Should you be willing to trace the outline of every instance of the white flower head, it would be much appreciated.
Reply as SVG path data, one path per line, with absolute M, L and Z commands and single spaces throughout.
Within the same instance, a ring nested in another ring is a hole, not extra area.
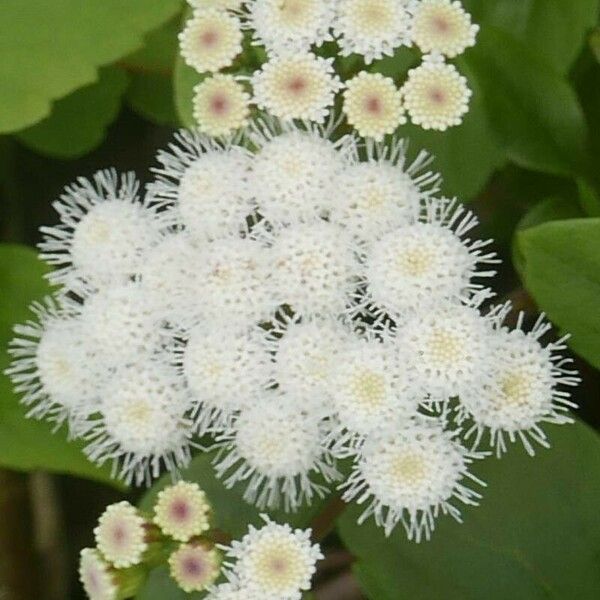
M 245 21 L 246 26 L 253 31 L 254 42 L 265 47 L 268 53 L 275 54 L 288 52 L 292 49 L 296 51 L 308 51 L 312 45 L 319 46 L 324 42 L 331 39 L 330 29 L 334 18 L 334 3 L 320 0 L 250 0 L 246 6 L 247 15 Z
M 377 144 L 368 141 L 365 146 L 367 158 L 364 162 L 357 159 L 350 160 L 336 181 L 336 195 L 329 214 L 329 220 L 342 226 L 360 240 L 367 243 L 396 228 L 414 222 L 421 211 L 423 203 L 439 190 L 440 175 L 427 169 L 433 160 L 426 151 L 421 151 L 411 163 L 407 158 L 408 143 L 402 139 L 395 139 L 386 144 Z
M 252 188 L 256 191 L 259 211 L 267 220 L 275 225 L 284 225 L 326 214 L 330 207 L 331 200 L 335 193 L 337 177 L 344 167 L 344 160 L 356 150 L 351 138 L 345 137 L 335 143 L 329 139 L 327 130 L 314 126 L 307 130 L 287 125 L 282 131 L 277 131 L 274 123 L 258 122 L 252 135 L 252 140 L 258 148 L 253 164 L 251 175 Z
M 250 595 L 248 590 L 241 588 L 239 582 L 233 580 L 219 585 L 210 589 L 210 593 L 206 596 L 206 600 L 264 600 L 264 596 L 258 592 L 254 595 Z
M 202 543 L 182 544 L 170 556 L 168 560 L 171 575 L 179 587 L 188 593 L 205 590 L 218 578 L 220 571 L 221 557 L 217 550 Z
M 144 552 L 149 548 L 146 539 L 146 522 L 140 515 L 135 507 L 128 502 L 122 501 L 108 506 L 98 520 L 98 524 L 94 531 L 95 538 L 98 549 L 106 560 L 117 568 L 127 568 L 138 564 L 142 561 Z
M 411 379 L 409 370 L 405 366 L 392 342 L 368 336 L 364 339 L 357 339 L 348 348 L 334 370 L 331 384 L 333 401 L 341 427 L 349 432 L 363 438 L 370 435 L 391 423 L 399 423 L 415 414 L 423 396 L 418 394 L 416 386 Z M 347 436 L 341 436 L 341 443 L 345 443 Z
M 500 325 L 510 308 L 506 306 L 499 311 L 496 320 L 497 329 L 491 339 L 492 357 L 488 366 L 490 377 L 484 385 L 467 389 L 461 394 L 458 415 L 460 423 L 468 415 L 475 423 L 466 434 L 466 438 L 476 433 L 475 445 L 479 444 L 485 432 L 489 432 L 490 444 L 500 457 L 507 449 L 507 442 L 520 441 L 531 456 L 535 453 L 533 442 L 549 448 L 549 443 L 541 425 L 545 423 L 562 424 L 573 422 L 568 413 L 569 409 L 576 408 L 566 387 L 577 385 L 580 381 L 575 371 L 569 368 L 571 360 L 561 356 L 560 352 L 565 349 L 564 338 L 543 347 L 539 340 L 551 328 L 541 317 L 530 332 L 522 331 L 523 313 L 519 316 L 517 328 L 511 331 Z
M 80 310 L 79 321 L 82 334 L 93 362 L 106 368 L 113 368 L 130 362 L 141 354 L 150 355 L 158 350 L 165 337 L 157 307 L 150 301 L 141 285 L 135 281 L 124 285 L 104 288 L 88 297 Z
M 263 65 L 261 70 L 255 72 L 251 79 L 254 92 L 254 101 L 259 108 L 284 121 L 291 121 L 296 119 L 323 123 L 334 103 L 335 95 L 342 87 L 341 81 L 335 73 L 332 58 L 322 58 L 310 53 L 293 54 L 287 53 L 273 57 Z
M 425 306 L 408 318 L 406 325 L 397 330 L 397 343 L 406 351 L 409 367 L 430 393 L 432 399 L 441 400 L 460 395 L 471 387 L 480 385 L 486 378 L 486 368 L 494 358 L 490 352 L 491 323 L 482 317 L 477 309 L 470 306 L 463 306 L 449 302 L 440 302 L 433 310 Z
M 283 230 L 271 249 L 271 266 L 273 290 L 280 305 L 290 305 L 295 312 L 306 315 L 322 315 L 339 314 L 346 308 L 357 285 L 358 264 L 357 259 L 357 248 L 350 234 L 337 225 L 323 221 L 315 221 L 307 223 L 300 223 Z
M 179 35 L 180 48 L 181 54 L 187 64 L 201 73 L 206 72 L 215 72 L 232 64 L 234 60 L 242 50 L 242 42 L 243 36 L 239 20 L 233 15 L 221 10 L 213 9 L 195 11 L 193 17 L 188 20 L 184 29 Z
M 87 595 L 90 600 L 117 600 L 118 596 L 118 586 L 113 572 L 108 564 L 102 558 L 98 550 L 89 548 L 85 548 L 80 552 L 79 575 L 80 580 Z
M 76 414 L 83 415 L 93 406 L 97 393 L 97 386 L 102 378 L 102 371 L 95 368 L 93 360 L 87 353 L 87 346 L 81 330 L 81 322 L 56 304 L 54 300 L 47 298 L 45 302 L 33 304 L 31 308 L 37 319 L 15 327 L 16 337 L 10 342 L 9 353 L 14 359 L 6 371 L 15 386 L 15 391 L 23 394 L 21 402 L 30 408 L 28 416 L 48 418 L 60 424 L 68 417 L 72 417 Z
M 192 7 L 196 9 L 203 9 L 201 10 L 210 9 L 233 10 L 239 9 L 242 4 L 243 0 L 187 0 L 188 4 Z
M 409 538 L 419 542 L 422 538 L 429 539 L 434 526 L 434 520 L 440 513 L 449 514 L 460 522 L 460 510 L 451 503 L 454 498 L 465 504 L 477 504 L 480 495 L 464 485 L 463 480 L 467 478 L 484 485 L 467 471 L 469 464 L 481 455 L 469 453 L 455 439 L 455 434 L 446 430 L 436 421 L 417 420 L 406 424 L 402 427 L 387 427 L 367 438 L 358 457 L 352 474 L 344 484 L 344 499 L 348 501 L 359 499 L 361 503 L 367 503 L 367 507 L 359 519 L 360 524 L 372 515 L 388 536 L 398 523 L 402 522 Z
M 459 73 L 454 65 L 445 63 L 441 57 L 432 55 L 425 57 L 421 65 L 409 71 L 407 80 L 401 90 L 404 100 L 404 105 L 412 122 L 422 128 L 443 131 L 451 127 L 461 124 L 464 116 L 469 111 L 469 104 L 472 93 L 468 86 L 466 78 Z
M 466 48 L 474 46 L 479 27 L 478 25 L 472 24 L 471 17 L 464 9 L 461 3 L 456 0 L 419 0 L 408 6 L 412 16 L 411 33 L 413 42 L 425 53 L 433 52 L 443 54 L 450 58 L 457 56 L 463 53 Z
M 246 125 L 250 114 L 250 96 L 241 82 L 231 75 L 221 74 L 215 74 L 195 86 L 193 101 L 193 114 L 200 130 L 205 133 L 212 136 L 224 136 L 232 133 Z
M 282 504 L 286 510 L 296 511 L 302 503 L 310 503 L 315 496 L 322 497 L 327 491 L 326 487 L 313 481 L 313 477 L 318 473 L 326 482 L 337 478 L 338 474 L 332 459 L 324 445 L 324 423 L 317 417 L 304 410 L 301 404 L 292 394 L 285 396 L 272 390 L 261 402 L 243 410 L 234 423 L 216 437 L 222 448 L 215 462 L 216 473 L 229 488 L 241 481 L 246 483 L 245 499 L 261 508 L 275 508 Z
M 250 238 L 242 239 L 233 236 L 212 241 L 201 249 L 199 256 L 200 262 L 197 266 L 195 274 L 201 304 L 197 308 L 198 316 L 211 324 L 220 323 L 224 326 L 246 326 L 250 323 L 258 323 L 275 308 L 268 282 L 268 251 L 260 242 Z
M 200 241 L 238 232 L 246 228 L 246 218 L 254 211 L 254 192 L 248 181 L 252 165 L 252 156 L 246 149 L 231 142 L 216 141 L 204 135 L 191 131 L 180 131 L 167 151 L 160 151 L 157 158 L 161 166 L 153 170 L 157 177 L 150 187 L 151 198 L 157 205 L 169 209 L 162 215 L 172 225 L 185 228 L 192 239 Z
M 91 460 L 100 464 L 110 460 L 113 464 L 113 473 L 128 483 L 134 482 L 137 486 L 158 476 L 163 465 L 170 471 L 185 467 L 190 459 L 190 443 L 192 424 L 186 417 L 190 407 L 189 398 L 176 372 L 168 367 L 147 360 L 141 364 L 135 364 L 119 370 L 100 394 L 102 399 L 97 408 L 99 415 L 90 417 L 84 437 L 89 442 L 84 451 Z
M 351 335 L 348 327 L 343 325 L 339 320 L 332 318 L 321 318 L 305 320 L 294 318 L 281 322 L 269 333 L 272 337 L 271 344 L 275 354 L 275 364 L 274 375 L 279 388 L 285 392 L 293 393 L 302 398 L 304 403 L 309 402 L 311 412 L 329 414 L 332 409 L 331 400 L 331 376 L 336 364 L 343 360 Z
M 205 493 L 196 483 L 181 481 L 164 489 L 159 492 L 154 508 L 154 516 L 153 521 L 161 530 L 164 534 L 180 542 L 188 542 L 191 538 L 201 535 L 210 529 L 210 517 L 212 509 Z
M 259 529 L 250 526 L 249 532 L 239 541 L 233 541 L 230 547 L 226 549 L 226 559 L 228 566 L 235 561 L 231 567 L 233 575 L 239 582 L 240 587 L 248 591 L 248 598 L 254 598 L 255 593 L 261 598 L 276 598 L 280 600 L 301 600 L 302 592 L 310 589 L 312 577 L 316 570 L 316 562 L 323 558 L 319 546 L 310 542 L 311 530 L 292 530 L 288 524 L 280 525 L 270 520 L 267 516 L 263 515 L 266 525 Z
M 61 218 L 61 223 L 53 227 L 43 227 L 39 230 L 44 234 L 44 239 L 39 245 L 41 258 L 57 268 L 48 275 L 51 282 L 75 289 L 86 286 L 97 287 L 125 282 L 139 271 L 145 251 L 157 241 L 161 224 L 160 217 L 138 198 L 139 185 L 132 173 L 119 177 L 114 170 L 98 171 L 92 181 L 82 178 L 67 188 L 53 206 Z
M 334 27 L 343 57 L 355 53 L 363 55 L 367 64 L 386 55 L 393 55 L 395 49 L 403 45 L 409 45 L 410 41 L 409 28 L 409 17 L 406 7 L 405 2 L 397 0 L 343 0 L 336 3 L 337 12 Z
M 349 124 L 354 127 L 360 136 L 380 141 L 388 134 L 392 134 L 400 125 L 406 123 L 401 92 L 395 85 L 393 80 L 378 73 L 370 73 L 362 71 L 347 83 L 344 95 L 344 110 Z
M 498 263 L 494 253 L 484 251 L 491 241 L 470 240 L 464 236 L 477 224 L 477 220 L 472 213 L 456 202 L 434 201 L 428 203 L 428 209 L 421 221 L 399 227 L 378 238 L 366 252 L 365 271 L 372 302 L 397 319 L 425 305 L 431 305 L 433 311 L 440 300 L 454 299 L 468 302 L 472 294 L 482 288 L 481 284 L 474 282 L 473 278 L 491 278 L 496 272 L 479 268 Z
M 227 420 L 238 410 L 249 404 L 259 402 L 262 394 L 272 383 L 273 377 L 272 360 L 267 348 L 261 341 L 261 332 L 255 329 L 216 328 L 203 323 L 192 329 L 187 336 L 187 343 L 177 351 L 181 356 L 181 371 L 191 392 L 195 407 L 195 428 L 201 433 Z

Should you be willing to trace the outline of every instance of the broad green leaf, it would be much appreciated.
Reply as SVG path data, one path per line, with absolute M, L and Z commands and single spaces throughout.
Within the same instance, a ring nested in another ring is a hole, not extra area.
M 87 460 L 78 444 L 67 441 L 63 430 L 53 435 L 50 424 L 25 418 L 25 410 L 12 390 L 12 385 L 8 378 L 2 373 L 9 363 L 9 357 L 6 350 L 15 324 L 32 318 L 27 306 L 34 300 L 39 300 L 50 291 L 43 276 L 47 269 L 37 258 L 34 251 L 23 246 L 3 244 L 0 248 L 0 466 L 17 470 L 29 471 L 39 469 L 70 474 L 106 482 L 119 487 L 118 483 L 110 479 L 107 469 L 100 469 Z
M 109 64 L 134 51 L 142 45 L 144 35 L 174 16 L 181 8 L 181 0 L 89 0 L 79 0 L 3 0 L 0 4 L 0 124 L 0 132 L 18 131 L 39 121 L 50 113 L 52 102 L 96 80 L 98 67 Z
M 173 87 L 174 85 L 175 102 L 177 113 L 183 126 L 190 128 L 195 126 L 195 120 L 193 114 L 193 105 L 194 87 L 206 77 L 200 74 L 186 64 L 182 58 L 178 57 L 175 67 Z
M 92 150 L 103 141 L 107 128 L 117 116 L 121 105 L 121 98 L 127 86 L 127 75 L 120 69 L 112 67 L 100 69 L 98 82 L 79 89 L 68 96 L 57 101 L 54 105 L 50 116 L 31 127 L 17 133 L 18 139 L 29 147 L 41 153 L 60 158 L 75 158 Z
M 548 316 L 565 331 L 572 334 L 569 342 L 573 349 L 596 367 L 600 367 L 600 218 L 552 221 L 519 232 L 517 240 L 519 252 L 523 259 L 522 273 L 525 286 Z
M 579 423 L 573 426 L 551 427 L 549 431 L 553 447 L 530 459 L 521 448 L 514 448 L 503 459 L 487 458 L 476 471 L 488 484 L 480 506 L 463 510 L 464 524 L 458 524 L 449 517 L 440 517 L 431 541 L 418 544 L 409 541 L 399 527 L 388 539 L 371 521 L 359 527 L 355 522 L 360 509 L 353 507 L 340 518 L 338 530 L 350 551 L 357 557 L 355 573 L 370 600 L 411 600 L 417 598 L 432 600 L 504 600 L 510 598 L 528 600 L 566 599 L 595 600 L 600 592 L 600 521 L 597 514 L 600 501 L 600 437 L 586 425 Z
M 238 539 L 247 532 L 249 524 L 259 525 L 263 522 L 260 517 L 260 513 L 267 513 L 278 522 L 287 522 L 294 526 L 305 528 L 309 526 L 312 520 L 326 504 L 327 500 L 315 501 L 310 507 L 304 507 L 296 513 L 285 513 L 281 510 L 275 511 L 262 511 L 247 503 L 242 498 L 244 487 L 239 485 L 231 489 L 227 489 L 215 475 L 212 463 L 214 452 L 200 454 L 193 459 L 191 466 L 182 473 L 183 480 L 196 482 L 204 490 L 215 509 L 215 527 Z M 165 476 L 149 490 L 140 503 L 140 507 L 150 512 L 159 491 L 171 483 L 171 477 Z
M 178 42 L 177 35 L 181 26 L 181 18 L 179 14 L 162 27 L 148 35 L 144 47 L 120 62 L 129 71 L 131 81 L 127 94 L 127 99 L 131 107 L 140 115 L 159 124 L 172 125 L 177 125 L 179 121 L 175 107 L 173 83 L 173 73 L 178 54 Z
M 548 62 L 561 73 L 566 73 L 578 56 L 588 30 L 598 23 L 598 0 L 484 0 L 464 0 L 465 7 L 472 12 L 476 20 L 483 28 L 495 26 L 511 34 L 526 44 L 530 50 L 540 58 Z
M 562 198 L 550 198 L 536 204 L 521 220 L 518 224 L 518 230 L 524 230 L 551 221 L 581 218 L 584 216 L 577 203 L 567 201 Z M 521 275 L 523 272 L 524 258 L 522 254 L 518 243 L 513 243 L 513 262 L 516 269 Z
M 588 216 L 595 217 L 600 217 L 600 196 L 594 187 L 585 178 L 578 178 L 577 184 L 579 195 L 579 201 L 582 208 Z
M 424 149 L 430 152 L 435 158 L 431 168 L 442 173 L 444 184 L 442 190 L 447 196 L 456 196 L 465 201 L 472 200 L 483 188 L 495 170 L 503 165 L 506 160 L 504 151 L 498 142 L 497 137 L 491 126 L 487 113 L 481 88 L 465 60 L 458 63 L 458 68 L 469 80 L 474 92 L 469 112 L 465 117 L 463 123 L 444 132 L 427 131 L 414 125 L 408 125 L 400 128 L 399 132 L 410 140 L 413 151 Z
M 178 587 L 174 580 L 172 579 L 166 566 L 162 566 L 153 569 L 141 589 L 135 597 L 135 600 L 195 600 L 204 597 L 206 594 L 196 593 L 188 594 Z
M 502 31 L 488 27 L 481 31 L 477 47 L 468 53 L 465 58 L 480 87 L 491 124 L 510 159 L 525 168 L 566 176 L 582 174 L 587 169 L 584 143 L 587 133 L 583 114 L 575 92 L 564 77 L 530 52 L 528 46 Z
M 179 117 L 176 110 L 174 99 L 173 80 L 160 74 L 152 73 L 136 73 L 131 75 L 131 82 L 126 97 L 129 104 L 140 116 L 161 125 L 177 126 L 179 122 Z

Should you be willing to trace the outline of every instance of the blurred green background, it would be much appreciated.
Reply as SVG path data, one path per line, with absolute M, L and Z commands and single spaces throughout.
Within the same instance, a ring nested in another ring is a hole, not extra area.
M 463 125 L 440 135 L 406 125 L 400 133 L 410 138 L 413 153 L 423 147 L 436 155 L 435 168 L 444 174 L 444 193 L 469 203 L 482 220 L 481 235 L 494 238 L 503 262 L 496 288 L 501 299 L 510 299 L 533 318 L 539 310 L 547 312 L 558 330 L 572 333 L 570 345 L 584 381 L 576 394 L 580 421 L 576 426 L 549 431 L 554 447 L 532 460 L 516 447 L 504 461 L 490 461 L 479 473 L 489 484 L 481 509 L 466 512 L 464 527 L 443 519 L 431 543 L 415 546 L 404 541 L 399 531 L 387 540 L 371 526 L 356 527 L 354 509 L 342 513 L 324 542 L 332 557 L 319 574 L 316 597 L 320 600 L 368 597 L 374 599 L 600 599 L 600 403 L 600 33 L 597 0 L 463 0 L 481 29 L 478 45 L 455 62 L 474 89 L 472 108 Z M 51 203 L 68 182 L 106 167 L 135 171 L 146 182 L 157 149 L 166 145 L 175 127 L 191 124 L 191 91 L 199 77 L 177 58 L 176 38 L 185 10 L 181 0 L 0 0 L 0 369 L 8 364 L 5 349 L 14 323 L 27 318 L 27 304 L 48 291 L 42 279 L 44 270 L 31 248 L 39 241 L 38 226 L 55 222 Z M 63 432 L 52 435 L 47 425 L 26 421 L 6 377 L 0 375 L 0 599 L 5 600 L 56 600 L 81 598 L 75 570 L 79 548 L 92 542 L 92 526 L 105 504 L 124 495 L 136 501 L 142 493 L 121 491 L 108 482 L 107 474 L 89 465 L 76 445 L 67 442 Z M 201 459 L 188 475 L 209 487 L 233 528 L 241 523 L 238 500 L 212 480 Z M 371 67 L 401 82 L 419 57 L 405 49 Z M 157 571 L 139 598 L 168 600 L 186 597 L 172 588 L 163 572 Z M 314 524 L 315 510 L 295 516 L 297 524 Z

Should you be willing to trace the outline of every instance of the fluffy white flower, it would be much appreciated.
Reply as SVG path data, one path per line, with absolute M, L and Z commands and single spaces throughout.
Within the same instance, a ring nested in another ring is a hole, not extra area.
M 481 455 L 469 453 L 455 439 L 455 434 L 446 430 L 436 421 L 422 421 L 408 422 L 404 427 L 388 427 L 374 434 L 367 439 L 356 462 L 353 473 L 343 485 L 345 489 L 344 499 L 349 501 L 359 499 L 361 503 L 369 503 L 359 519 L 360 524 L 372 515 L 388 536 L 398 523 L 402 522 L 409 538 L 419 542 L 422 538 L 429 539 L 434 526 L 434 520 L 440 513 L 449 514 L 460 522 L 460 510 L 451 503 L 454 498 L 465 504 L 477 504 L 480 495 L 464 485 L 463 480 L 469 478 L 484 485 L 468 472 L 469 464 Z
M 290 50 L 307 51 L 313 45 L 319 46 L 325 41 L 331 39 L 330 29 L 335 15 L 333 2 L 324 2 L 320 0 L 250 0 L 246 6 L 247 15 L 245 21 L 247 27 L 253 30 L 253 36 L 256 43 L 265 46 L 269 53 L 289 52 Z
M 212 136 L 222 136 L 232 133 L 246 125 L 250 114 L 250 96 L 246 91 L 242 83 L 233 76 L 224 74 L 217 74 L 205 79 L 194 87 L 193 108 L 193 115 L 201 131 Z
M 199 9 L 225 9 L 234 10 L 239 9 L 243 2 L 243 0 L 187 0 L 188 4 L 194 8 Z
M 483 287 L 472 278 L 489 278 L 496 274 L 494 270 L 481 270 L 481 266 L 498 263 L 494 253 L 484 251 L 491 241 L 470 240 L 464 236 L 478 223 L 473 214 L 454 202 L 445 202 L 432 201 L 422 221 L 396 228 L 373 242 L 365 259 L 365 269 L 371 301 L 396 319 L 404 317 L 409 312 L 429 304 L 434 312 L 439 300 L 454 299 L 468 302 L 473 292 Z
M 234 412 L 250 404 L 260 402 L 262 393 L 272 384 L 273 377 L 271 356 L 261 339 L 261 333 L 254 329 L 250 330 L 218 327 L 202 324 L 191 330 L 183 347 L 176 351 L 181 354 L 181 371 L 196 403 L 195 418 L 195 425 L 198 431 L 202 432 L 232 416 Z
M 256 591 L 254 595 L 250 595 L 249 591 L 240 587 L 239 582 L 235 581 L 223 583 L 211 589 L 209 594 L 206 596 L 206 600 L 264 600 L 264 595 Z
M 218 578 L 220 571 L 220 555 L 216 549 L 202 543 L 183 544 L 169 556 L 168 561 L 171 575 L 179 587 L 188 593 L 205 590 Z
M 473 46 L 480 26 L 471 23 L 471 17 L 464 9 L 461 3 L 456 0 L 418 0 L 409 5 L 409 10 L 412 14 L 411 33 L 413 42 L 425 53 L 435 52 L 443 54 L 451 58 L 463 53 L 466 48 Z
M 102 464 L 111 460 L 113 464 L 113 473 L 128 483 L 141 484 L 159 476 L 162 464 L 169 470 L 185 467 L 190 459 L 190 442 L 192 426 L 186 415 L 190 408 L 189 399 L 176 372 L 163 365 L 148 361 L 119 370 L 101 392 L 101 401 L 97 408 L 99 415 L 90 417 L 83 437 L 89 442 L 84 451 L 92 461 Z
M 344 137 L 336 143 L 330 141 L 328 131 L 314 126 L 308 130 L 288 126 L 282 131 L 277 131 L 272 122 L 258 122 L 251 139 L 259 149 L 254 159 L 251 175 L 252 188 L 256 191 L 259 211 L 272 224 L 286 224 L 315 217 L 327 213 L 335 193 L 337 177 L 344 167 L 344 159 L 356 151 L 352 138 Z
M 271 266 L 273 291 L 279 305 L 290 305 L 297 313 L 309 315 L 325 315 L 341 313 L 348 304 L 357 284 L 358 265 L 355 245 L 350 235 L 340 227 L 324 221 L 316 221 L 293 225 L 284 230 L 271 249 Z
M 80 552 L 79 575 L 80 580 L 87 595 L 90 600 L 117 600 L 118 596 L 118 588 L 115 575 L 108 564 L 103 560 L 100 554 L 97 550 L 89 548 L 85 548 Z
M 248 598 L 254 598 L 255 593 L 262 598 L 276 598 L 280 600 L 301 600 L 302 592 L 310 589 L 312 577 L 316 570 L 316 562 L 323 558 L 319 546 L 310 542 L 311 530 L 292 530 L 288 524 L 280 525 L 270 520 L 266 515 L 261 515 L 267 524 L 258 530 L 251 525 L 249 531 L 240 541 L 233 541 L 230 547 L 226 549 L 226 559 L 229 563 L 234 560 L 233 573 L 239 581 L 239 585 L 248 592 Z
M 329 220 L 341 225 L 359 239 L 368 242 L 396 228 L 413 222 L 421 211 L 422 203 L 439 189 L 440 175 L 426 169 L 432 161 L 431 155 L 424 151 L 420 152 L 412 162 L 408 161 L 407 155 L 408 143 L 402 139 L 397 139 L 385 144 L 366 143 L 365 149 L 367 156 L 365 161 L 351 160 L 348 165 L 337 178 L 335 200 L 332 204 L 329 215 Z
M 337 418 L 343 429 L 362 437 L 371 435 L 390 423 L 400 423 L 414 414 L 424 397 L 419 394 L 401 355 L 389 340 L 383 341 L 369 337 L 365 339 L 358 339 L 345 351 L 342 359 L 338 361 L 332 375 L 331 387 L 334 406 L 337 412 Z
M 335 95 L 342 87 L 341 81 L 335 73 L 332 58 L 321 58 L 310 53 L 286 54 L 272 57 L 260 70 L 255 72 L 251 78 L 254 94 L 254 101 L 258 106 L 277 118 L 287 121 L 298 119 L 323 123 L 334 103 Z
M 331 404 L 331 377 L 336 364 L 345 359 L 345 354 L 351 335 L 349 329 L 336 319 L 323 319 L 301 320 L 295 318 L 286 319 L 284 323 L 278 322 L 276 326 L 270 333 L 272 337 L 271 345 L 275 354 L 275 364 L 274 375 L 279 388 L 285 392 L 297 395 L 306 407 L 308 402 L 312 413 L 328 415 L 333 408 Z
M 395 85 L 393 80 L 378 73 L 370 73 L 362 71 L 347 83 L 347 88 L 344 94 L 344 110 L 349 124 L 354 127 L 361 136 L 381 141 L 386 134 L 392 134 L 398 127 L 406 122 L 402 100 L 402 94 Z
M 98 549 L 106 560 L 117 568 L 127 568 L 138 564 L 142 561 L 143 555 L 148 547 L 146 540 L 145 519 L 141 517 L 136 508 L 126 501 L 124 501 L 108 506 L 98 520 L 98 526 L 93 530 Z
M 92 360 L 99 365 L 110 368 L 129 363 L 140 355 L 150 355 L 158 350 L 165 336 L 160 317 L 157 313 L 156 308 L 146 295 L 143 287 L 135 281 L 121 286 L 105 288 L 87 298 L 80 310 L 79 318 L 81 331 Z
M 567 410 L 576 407 L 565 387 L 577 385 L 580 381 L 575 372 L 567 367 L 572 361 L 559 355 L 565 349 L 564 339 L 542 346 L 539 339 L 551 328 L 541 317 L 529 333 L 522 331 L 523 313 L 519 317 L 517 328 L 511 331 L 499 325 L 511 307 L 507 306 L 499 312 L 497 319 L 498 328 L 491 341 L 491 350 L 493 358 L 488 365 L 490 376 L 485 385 L 464 390 L 460 397 L 459 423 L 468 417 L 474 421 L 474 426 L 466 433 L 466 438 L 476 435 L 475 446 L 479 444 L 485 432 L 489 432 L 491 445 L 499 456 L 507 450 L 507 441 L 514 442 L 520 440 L 530 455 L 535 453 L 532 441 L 549 448 L 547 436 L 540 426 L 544 423 L 563 424 L 572 422 Z
M 473 386 L 479 386 L 484 382 L 488 366 L 494 359 L 490 352 L 491 323 L 479 314 L 477 309 L 448 302 L 440 302 L 435 308 L 423 307 L 409 318 L 405 326 L 400 328 L 397 333 L 397 343 L 406 351 L 409 367 L 430 393 L 432 399 L 441 400 L 460 395 Z
M 142 272 L 142 285 L 155 305 L 164 304 L 162 310 L 174 323 L 190 327 L 204 320 L 214 325 L 245 327 L 260 320 L 276 307 L 271 302 L 267 280 L 267 251 L 259 242 L 249 238 L 244 239 L 234 236 L 219 238 L 204 244 L 194 244 L 183 232 L 168 237 L 147 256 L 147 261 Z
M 363 55 L 367 64 L 386 55 L 392 55 L 397 47 L 410 44 L 409 27 L 409 18 L 405 2 L 397 0 L 343 0 L 336 3 L 337 12 L 334 24 L 334 31 L 339 38 L 338 42 L 343 56 L 355 53 Z
M 293 394 L 285 396 L 273 391 L 264 397 L 261 402 L 243 410 L 234 423 L 216 437 L 222 448 L 215 462 L 216 474 L 223 479 L 226 486 L 231 487 L 241 481 L 246 483 L 245 499 L 261 508 L 275 508 L 282 504 L 286 510 L 296 511 L 302 503 L 310 503 L 315 495 L 321 497 L 328 491 L 325 486 L 316 483 L 311 479 L 318 473 L 326 482 L 335 479 L 338 475 L 331 457 L 324 447 L 324 423 L 317 417 L 304 410 Z
M 209 323 L 218 323 L 231 326 L 246 326 L 250 323 L 258 323 L 276 307 L 270 293 L 267 268 L 268 254 L 265 248 L 257 241 L 250 239 L 242 239 L 231 237 L 213 241 L 202 249 L 200 260 L 196 270 L 197 284 L 200 290 L 201 305 L 197 306 L 199 315 Z
M 119 177 L 114 170 L 98 171 L 92 181 L 81 178 L 74 184 L 66 188 L 60 199 L 52 204 L 60 217 L 61 224 L 53 227 L 43 227 L 39 230 L 44 234 L 44 240 L 39 245 L 41 258 L 57 268 L 48 275 L 50 282 L 77 289 L 83 285 L 96 287 L 125 282 L 139 270 L 145 251 L 158 241 L 160 220 L 156 213 L 139 201 L 138 192 L 139 185 L 132 173 Z
M 463 116 L 469 111 L 469 104 L 472 93 L 468 86 L 466 78 L 459 73 L 454 65 L 446 64 L 440 56 L 427 56 L 420 66 L 409 71 L 407 80 L 401 90 L 404 100 L 404 105 L 413 123 L 419 125 L 423 128 L 444 131 L 450 127 L 462 124 Z
M 180 52 L 186 63 L 201 73 L 206 72 L 214 72 L 231 65 L 236 57 L 242 50 L 242 41 L 243 37 L 239 20 L 234 16 L 223 11 L 215 9 L 196 10 L 193 17 L 189 19 L 183 31 L 179 34 Z
M 162 533 L 180 542 L 187 542 L 193 537 L 199 536 L 210 529 L 210 517 L 212 509 L 204 491 L 202 491 L 196 483 L 180 481 L 168 487 L 159 492 L 154 508 L 154 515 L 153 522 L 161 529 Z
M 157 177 L 150 187 L 151 200 L 162 208 L 169 208 L 162 216 L 174 226 L 183 226 L 193 239 L 201 241 L 244 230 L 246 219 L 254 210 L 254 191 L 248 182 L 252 164 L 252 156 L 246 149 L 233 143 L 216 141 L 195 132 L 181 130 L 167 151 L 161 151 L 157 156 L 161 166 L 153 170 Z
M 94 403 L 97 393 L 97 385 L 102 375 L 101 370 L 95 368 L 93 357 L 87 355 L 87 347 L 82 332 L 80 321 L 58 306 L 55 301 L 48 298 L 44 304 L 35 304 L 31 307 L 37 319 L 15 327 L 16 337 L 10 342 L 9 353 L 14 359 L 6 371 L 15 386 L 15 391 L 22 394 L 21 402 L 30 408 L 29 416 L 50 418 L 59 424 L 75 413 L 84 415 Z

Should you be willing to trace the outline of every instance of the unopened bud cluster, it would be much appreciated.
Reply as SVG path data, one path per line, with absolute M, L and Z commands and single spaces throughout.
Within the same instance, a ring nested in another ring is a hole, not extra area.
M 180 36 L 181 53 L 186 62 L 205 77 L 195 90 L 194 113 L 201 130 L 210 135 L 228 134 L 246 124 L 253 106 L 285 121 L 301 120 L 323 123 L 332 110 L 338 93 L 343 93 L 344 112 L 348 123 L 362 136 L 380 141 L 410 119 L 415 125 L 440 131 L 459 124 L 468 111 L 471 93 L 466 80 L 449 61 L 475 44 L 478 28 L 457 0 L 250 0 L 243 2 L 199 2 L 189 0 L 195 10 Z M 403 47 L 416 47 L 424 56 L 421 65 L 411 69 L 402 85 L 379 72 L 380 61 L 397 53 Z M 265 60 L 250 76 L 244 73 L 248 67 L 239 63 L 245 35 L 264 54 Z
M 233 599 L 257 600 L 267 597 L 276 600 L 300 600 L 302 592 L 309 590 L 316 563 L 322 556 L 318 546 L 310 542 L 310 530 L 292 530 L 288 525 L 279 525 L 263 515 L 264 525 L 258 529 L 252 526 L 243 538 L 228 545 L 216 545 L 211 522 L 212 509 L 204 492 L 194 483 L 181 481 L 159 492 L 151 514 L 146 514 L 124 501 L 108 506 L 101 516 L 94 531 L 96 547 L 82 549 L 80 559 L 80 580 L 90 600 L 119 600 L 134 597 L 144 584 L 150 570 L 163 565 L 168 566 L 170 576 L 185 593 L 205 592 L 208 600 L 229 600 Z

